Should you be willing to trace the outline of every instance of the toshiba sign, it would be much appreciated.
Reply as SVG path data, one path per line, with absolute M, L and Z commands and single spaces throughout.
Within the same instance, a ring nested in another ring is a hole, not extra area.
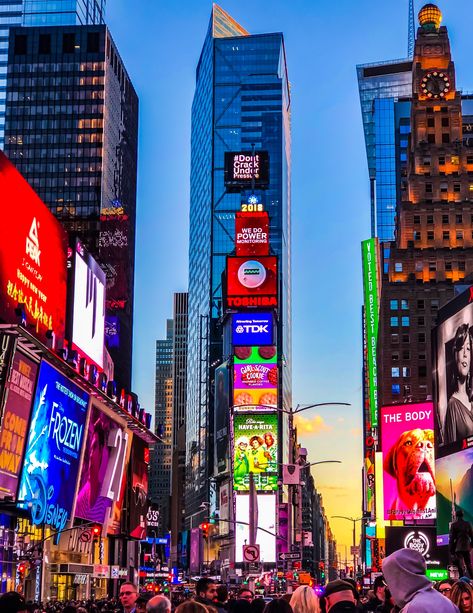
M 227 291 L 226 298 L 228 308 L 265 307 L 277 307 L 277 289 L 278 285 L 277 258 L 273 256 L 262 256 L 250 258 L 232 257 L 227 257 Z
M 66 262 L 67 237 L 66 232 L 29 185 L 1 151 L 0 154 L 0 191 L 2 198 L 0 225 L 0 320 L 9 323 L 17 323 L 19 315 L 25 321 L 29 331 L 44 340 L 47 330 L 53 330 L 57 337 L 64 337 L 67 275 Z

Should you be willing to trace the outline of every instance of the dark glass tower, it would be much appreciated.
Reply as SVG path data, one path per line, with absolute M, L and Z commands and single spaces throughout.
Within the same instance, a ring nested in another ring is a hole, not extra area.
M 106 342 L 115 364 L 115 378 L 120 385 L 130 389 L 131 375 L 135 233 L 138 113 L 138 99 L 107 27 L 100 26 L 17 27 L 10 30 L 5 133 L 5 152 L 23 175 L 69 232 L 71 243 L 78 235 L 107 273 L 107 309 Z
M 290 218 L 290 102 L 283 35 L 278 33 L 251 36 L 225 12 L 214 4 L 209 27 L 197 68 L 195 93 L 192 110 L 190 235 L 189 268 L 189 321 L 186 443 L 186 463 L 188 467 L 186 482 L 186 516 L 196 513 L 202 502 L 209 502 L 209 481 L 213 468 L 213 421 L 211 393 L 214 369 L 222 360 L 222 333 L 219 323 L 222 313 L 222 279 L 226 258 L 234 249 L 235 212 L 241 209 L 242 194 L 227 192 L 224 185 L 224 151 L 262 150 L 270 152 L 270 186 L 261 196 L 270 218 L 271 249 L 280 259 L 281 308 L 278 332 L 279 355 L 283 356 L 283 380 L 282 401 L 285 407 L 291 403 Z

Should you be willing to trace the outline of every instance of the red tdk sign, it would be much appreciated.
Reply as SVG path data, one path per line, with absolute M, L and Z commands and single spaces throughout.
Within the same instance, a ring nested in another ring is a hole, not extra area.
M 246 213 L 242 212 L 237 212 L 235 222 L 235 247 L 237 256 L 263 256 L 269 254 L 269 218 L 267 212 Z

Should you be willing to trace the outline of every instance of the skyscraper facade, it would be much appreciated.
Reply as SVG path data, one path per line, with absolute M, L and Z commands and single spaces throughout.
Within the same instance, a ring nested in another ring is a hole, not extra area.
M 99 262 L 107 276 L 106 343 L 115 364 L 115 378 L 119 385 L 129 390 L 131 386 L 131 375 L 137 161 L 138 99 L 109 31 L 106 26 L 17 27 L 10 29 L 5 134 L 5 152 L 34 189 L 69 232 L 71 245 L 77 236 Z
M 197 68 L 195 93 L 192 110 L 190 233 L 189 262 L 189 318 L 187 386 L 186 460 L 189 472 L 186 479 L 186 516 L 196 513 L 202 503 L 210 501 L 209 481 L 213 468 L 213 402 L 211 398 L 214 368 L 222 361 L 222 333 L 219 323 L 222 313 L 222 279 L 227 255 L 234 251 L 235 212 L 241 209 L 242 198 L 249 194 L 226 191 L 224 180 L 224 152 L 262 150 L 269 153 L 270 188 L 259 195 L 270 218 L 271 249 L 280 259 L 281 318 L 279 324 L 280 355 L 284 356 L 282 400 L 287 407 L 291 401 L 290 243 L 290 102 L 283 35 L 279 33 L 251 36 L 225 12 L 214 4 L 209 27 Z

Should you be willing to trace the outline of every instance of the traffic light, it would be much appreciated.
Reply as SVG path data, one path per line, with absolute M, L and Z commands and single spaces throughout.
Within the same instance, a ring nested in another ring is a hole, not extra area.
M 208 539 L 209 535 L 209 523 L 205 522 L 201 524 L 200 527 L 202 531 L 203 537 L 204 539 Z
M 319 564 L 319 570 L 320 578 L 321 582 L 325 580 L 325 563 L 322 561 L 320 561 Z
M 17 571 L 18 579 L 19 582 L 23 582 L 25 577 L 26 569 L 27 567 L 25 562 L 20 562 L 17 567 Z
M 95 524 L 92 528 L 92 532 L 93 542 L 99 542 L 101 536 L 102 526 L 99 524 Z

